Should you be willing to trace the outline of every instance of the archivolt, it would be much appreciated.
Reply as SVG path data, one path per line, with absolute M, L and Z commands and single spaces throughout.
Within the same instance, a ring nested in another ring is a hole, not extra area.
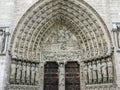
M 105 56 L 111 53 L 111 39 L 110 39 L 108 31 L 104 23 L 99 16 L 88 4 L 81 0 L 40 0 L 35 4 L 27 11 L 19 22 L 15 30 L 12 35 L 10 47 L 10 51 L 12 55 L 13 58 L 15 58 L 27 60 L 38 60 L 40 56 L 41 46 L 42 43 L 47 36 L 48 33 L 47 32 L 53 25 L 58 24 L 62 24 L 67 27 L 67 29 L 71 31 L 77 38 L 79 42 L 80 48 L 81 49 L 83 49 L 84 53 L 84 58 L 85 60 L 92 59 L 100 57 Z

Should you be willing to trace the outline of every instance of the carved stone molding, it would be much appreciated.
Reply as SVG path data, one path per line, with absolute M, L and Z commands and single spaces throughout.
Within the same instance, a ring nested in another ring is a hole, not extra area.
M 24 85 L 9 85 L 7 88 L 7 90 L 40 90 L 39 87 L 40 86 L 36 86 Z
M 40 60 L 47 61 L 55 61 L 60 62 L 73 61 L 78 61 L 78 62 L 82 60 L 81 57 L 81 51 L 43 51 L 42 54 L 42 59 Z
M 111 48 L 112 46 L 110 37 L 106 27 L 104 23 L 96 12 L 86 3 L 82 0 L 78 1 L 79 0 L 60 0 L 62 1 L 56 0 L 40 0 L 27 11 L 20 21 L 15 30 L 12 37 L 10 47 L 10 51 L 13 56 L 15 55 L 17 57 L 21 59 L 22 58 L 30 58 L 29 60 L 39 59 L 36 52 L 40 52 L 42 48 L 41 46 L 45 39 L 46 38 L 50 35 L 51 29 L 57 24 L 58 26 L 62 25 L 66 27 L 68 31 L 70 31 L 74 34 L 78 41 L 80 47 L 84 50 L 86 54 L 85 53 L 84 57 L 93 58 L 103 56 L 109 53 L 111 53 Z

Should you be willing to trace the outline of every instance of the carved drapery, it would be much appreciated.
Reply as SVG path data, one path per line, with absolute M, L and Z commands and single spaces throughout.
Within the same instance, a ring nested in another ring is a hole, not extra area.
M 18 60 L 13 60 L 11 61 L 10 76 L 10 84 L 21 85 L 38 85 L 38 78 L 35 77 L 38 77 L 39 74 L 38 71 L 39 73 L 38 68 L 39 63 L 34 62 L 30 62 Z
M 7 27 L 0 27 L 0 54 L 5 54 L 7 49 L 8 40 L 10 33 L 9 32 L 9 28 Z
M 93 84 L 108 83 L 113 83 L 114 79 L 114 74 L 113 65 L 112 58 L 110 57 L 107 57 L 100 59 L 93 61 L 95 60 L 91 61 L 85 62 L 84 71 L 85 69 L 84 73 L 85 77 L 85 83 L 88 84 Z

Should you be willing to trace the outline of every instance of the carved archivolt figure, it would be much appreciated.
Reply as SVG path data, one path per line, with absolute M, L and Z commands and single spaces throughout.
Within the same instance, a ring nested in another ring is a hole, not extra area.
M 101 69 L 101 65 L 100 61 L 97 61 L 97 71 L 98 79 L 98 83 L 101 83 L 102 81 L 102 74 Z

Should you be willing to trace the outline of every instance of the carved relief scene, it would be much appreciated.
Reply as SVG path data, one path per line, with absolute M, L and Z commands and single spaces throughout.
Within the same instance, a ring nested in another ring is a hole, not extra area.
M 52 51 L 63 50 L 78 50 L 79 48 L 77 38 L 75 36 L 66 26 L 62 25 L 61 26 L 58 22 L 58 25 L 54 25 L 54 27 L 50 28 L 50 31 L 49 29 L 47 33 L 46 31 L 47 37 L 46 36 L 45 40 L 43 40 L 42 46 L 42 50 L 52 50 L 50 51 L 54 50 Z
M 10 50 L 11 57 L 10 64 L 10 74 L 9 79 L 8 90 L 66 90 L 113 90 L 107 87 L 114 87 L 114 61 L 112 49 L 111 40 L 108 33 L 107 34 L 107 29 L 99 16 L 82 0 L 39 0 L 36 4 L 31 7 L 30 12 L 28 11 L 24 16 L 22 20 L 18 25 L 13 33 L 13 36 L 11 37 Z M 3 37 L 3 33 L 1 33 L 1 37 Z

